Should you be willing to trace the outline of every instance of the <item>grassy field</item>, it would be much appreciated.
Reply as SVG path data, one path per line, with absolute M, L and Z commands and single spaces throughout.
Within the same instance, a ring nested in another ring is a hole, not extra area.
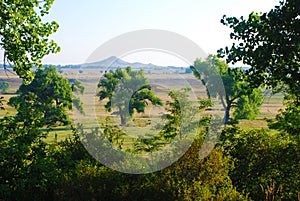
M 95 69 L 90 69 L 80 74 L 76 70 L 66 69 L 62 75 L 69 79 L 79 79 L 85 85 L 85 94 L 80 97 L 84 105 L 85 115 L 80 114 L 78 111 L 69 112 L 75 123 L 82 123 L 86 126 L 92 126 L 104 124 L 106 116 L 111 116 L 114 124 L 119 124 L 120 120 L 115 116 L 105 111 L 104 106 L 106 102 L 105 101 L 101 101 L 94 95 L 98 92 L 97 85 L 102 73 L 95 72 Z M 152 86 L 152 88 L 156 93 L 156 95 L 162 99 L 164 103 L 170 99 L 168 96 L 168 92 L 173 89 L 192 88 L 192 92 L 189 94 L 191 100 L 195 101 L 199 97 L 206 98 L 206 91 L 199 80 L 195 79 L 192 74 L 146 74 Z M 130 137 L 135 138 L 148 134 L 151 135 L 159 131 L 154 127 L 158 124 L 164 124 L 164 122 L 161 118 L 162 115 L 166 113 L 164 107 L 155 107 L 149 106 L 146 110 L 144 114 L 139 114 L 135 115 L 133 121 L 129 121 L 129 127 L 122 128 L 125 133 L 130 133 Z M 265 93 L 263 104 L 261 108 L 261 113 L 256 120 L 242 120 L 239 122 L 239 126 L 246 129 L 255 128 L 267 128 L 266 118 L 271 119 L 275 118 L 278 111 L 282 106 L 282 100 L 283 98 L 281 94 L 271 96 Z M 10 97 L 17 95 L 15 93 L 22 82 L 14 75 L 9 75 L 9 78 L 4 72 L 0 73 L 0 81 L 7 81 L 10 85 L 9 94 L 2 94 L 6 102 L 5 105 L 6 111 L 0 111 L 0 117 L 4 117 L 6 115 L 13 115 L 16 113 L 15 109 L 6 104 Z M 72 132 L 69 127 L 58 127 L 50 130 L 48 135 L 47 142 L 59 141 L 71 136 L 72 136 Z M 223 114 L 221 103 L 216 102 L 214 109 L 218 113 Z

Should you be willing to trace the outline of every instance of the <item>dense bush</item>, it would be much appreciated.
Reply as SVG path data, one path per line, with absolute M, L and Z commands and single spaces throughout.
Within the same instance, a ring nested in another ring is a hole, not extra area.
M 249 193 L 251 198 L 255 200 L 296 200 L 299 198 L 300 188 L 300 165 L 299 136 L 294 136 L 284 135 L 281 133 L 271 133 L 265 130 L 256 130 L 244 131 L 237 128 L 229 128 L 223 132 L 223 145 L 226 152 L 229 155 L 235 160 L 235 168 L 231 171 L 229 175 L 237 189 Z
M 181 159 L 169 167 L 165 169 L 155 173 L 140 175 L 133 175 L 116 172 L 94 161 L 84 159 L 71 161 L 76 161 L 75 166 L 69 169 L 65 169 L 65 166 L 60 166 L 58 162 L 58 168 L 64 169 L 64 174 L 61 182 L 55 192 L 56 200 L 159 200 L 230 200 L 248 200 L 245 196 L 236 191 L 232 184 L 228 174 L 233 167 L 229 156 L 224 157 L 220 149 L 216 149 L 205 159 L 199 159 L 199 151 L 203 140 L 197 139 Z M 59 153 L 65 155 L 73 155 L 73 150 L 79 150 L 72 145 L 73 149 L 69 149 Z M 82 152 L 78 152 L 79 155 L 86 155 Z M 76 143 L 77 147 L 82 145 Z
M 256 130 L 244 131 L 237 128 L 227 128 L 223 133 L 222 144 L 214 149 L 206 159 L 199 159 L 199 151 L 203 142 L 202 138 L 195 140 L 189 150 L 176 162 L 167 168 L 155 173 L 140 175 L 123 174 L 110 169 L 102 165 L 92 158 L 84 148 L 75 131 L 75 136 L 57 144 L 48 145 L 40 141 L 21 140 L 17 135 L 12 139 L 4 139 L 5 130 L 2 126 L 1 157 L 1 195 L 1 199 L 6 200 L 159 200 L 248 200 L 246 193 L 254 200 L 296 200 L 299 192 L 300 181 L 299 166 L 300 153 L 299 148 L 299 138 L 294 136 L 289 138 L 279 134 L 271 134 L 264 130 Z M 10 124 L 12 120 L 7 119 L 5 125 L 11 130 Z M 26 149 L 27 143 L 31 143 L 30 149 Z M 27 133 L 35 131 L 28 128 Z M 13 130 L 20 133 L 21 131 Z

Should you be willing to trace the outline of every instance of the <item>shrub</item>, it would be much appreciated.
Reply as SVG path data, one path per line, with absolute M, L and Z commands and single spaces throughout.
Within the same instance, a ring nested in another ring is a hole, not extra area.
M 223 145 L 226 153 L 233 157 L 235 164 L 235 168 L 229 173 L 234 185 L 240 191 L 244 191 L 248 193 L 253 200 L 263 200 L 272 197 L 276 200 L 297 200 L 300 189 L 300 171 L 299 173 L 300 165 L 299 139 L 295 138 L 289 138 L 288 135 L 274 134 L 262 129 L 260 130 L 256 130 L 244 131 L 237 128 L 231 128 L 224 131 L 223 136 Z

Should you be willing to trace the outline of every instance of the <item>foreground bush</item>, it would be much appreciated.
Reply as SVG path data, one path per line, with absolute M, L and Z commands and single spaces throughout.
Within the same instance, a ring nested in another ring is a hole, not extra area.
M 255 200 L 298 200 L 300 193 L 300 163 L 299 136 L 292 136 L 280 133 L 273 134 L 264 130 L 255 130 L 245 131 L 235 128 L 228 128 L 224 133 L 224 145 L 225 151 L 235 160 L 235 168 L 231 171 L 229 175 L 237 189 L 249 193 L 250 197 Z
M 95 161 L 89 159 L 71 160 L 76 163 L 68 167 L 71 169 L 65 169 L 66 165 L 56 168 L 61 168 L 64 173 L 61 181 L 54 193 L 55 195 L 55 200 L 248 200 L 245 196 L 235 190 L 232 184 L 228 174 L 233 167 L 229 157 L 224 157 L 220 149 L 216 149 L 205 159 L 199 159 L 199 152 L 202 140 L 196 140 L 186 154 L 179 160 L 169 167 L 165 169 L 155 173 L 140 175 L 133 175 L 120 173 L 103 166 Z M 64 152 L 58 152 L 64 155 L 72 155 L 72 150 L 79 150 L 73 145 L 82 146 L 74 141 L 69 141 L 68 145 L 74 148 L 68 150 L 64 148 Z M 78 154 L 85 155 L 85 153 L 76 151 Z M 67 163 L 57 163 L 58 165 Z

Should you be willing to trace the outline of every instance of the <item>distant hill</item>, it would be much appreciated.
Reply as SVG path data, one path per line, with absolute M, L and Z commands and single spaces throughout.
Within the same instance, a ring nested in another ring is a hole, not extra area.
M 129 66 L 130 66 L 135 70 L 143 69 L 149 73 L 157 73 L 159 74 L 168 72 L 173 73 L 188 73 L 188 74 L 192 73 L 190 69 L 188 67 L 168 66 L 163 66 L 155 65 L 151 63 L 146 64 L 138 62 L 133 62 L 133 63 L 125 61 L 115 56 L 110 57 L 103 60 L 91 63 L 72 65 L 73 64 L 67 65 L 54 65 L 59 69 L 90 69 L 88 68 L 96 69 L 100 69 L 101 71 L 105 71 L 108 69 L 114 70 L 117 68 L 125 68 Z M 5 70 L 3 64 L 0 64 L 0 73 Z M 245 67 L 244 65 L 243 70 L 249 70 L 250 67 Z M 49 64 L 45 64 L 45 67 L 51 66 Z M 7 68 L 12 68 L 9 66 L 7 66 Z M 237 68 L 235 67 L 229 67 L 232 68 Z
M 105 67 L 106 68 L 124 68 L 130 66 L 135 69 L 146 68 L 144 69 L 153 68 L 157 68 L 166 67 L 164 66 L 160 66 L 152 64 L 153 63 L 146 64 L 138 62 L 131 63 L 118 58 L 114 56 L 112 56 L 108 58 L 101 61 L 96 62 L 92 63 L 82 64 L 81 67 L 84 68 L 93 68 L 97 67 L 101 68 Z
M 111 67 L 126 67 L 130 65 L 130 63 L 122 60 L 114 56 L 112 56 L 108 58 L 101 61 L 99 61 L 92 63 L 82 64 L 81 67 Z

